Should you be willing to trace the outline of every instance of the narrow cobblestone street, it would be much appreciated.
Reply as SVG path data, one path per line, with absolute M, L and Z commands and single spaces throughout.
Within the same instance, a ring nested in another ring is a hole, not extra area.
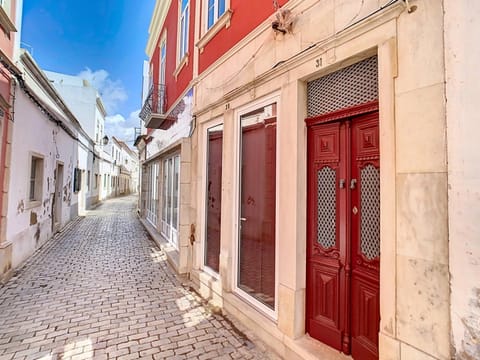
M 233 325 L 229 319 L 211 312 L 194 293 L 177 278 L 167 263 L 164 255 L 146 234 L 134 211 L 136 197 L 127 197 L 108 201 L 81 219 L 76 220 L 39 250 L 0 291 L 0 360 L 19 359 L 192 359 L 269 359 L 276 358 L 266 350 L 264 345 L 255 340 L 255 344 Z

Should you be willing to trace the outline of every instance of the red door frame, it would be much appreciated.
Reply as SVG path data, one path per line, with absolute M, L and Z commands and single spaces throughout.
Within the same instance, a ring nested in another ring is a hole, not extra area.
M 307 147 L 308 161 L 307 189 L 309 189 L 307 196 L 307 238 L 308 242 L 307 249 L 307 266 L 306 331 L 315 338 L 347 354 L 351 352 L 352 343 L 350 318 L 351 320 L 351 313 L 348 300 L 351 296 L 352 251 L 350 246 L 358 246 L 347 241 L 338 241 L 341 238 L 351 238 L 350 231 L 358 232 L 357 225 L 351 222 L 351 212 L 346 210 L 353 206 L 351 202 L 359 203 L 358 194 L 353 197 L 348 196 L 344 191 L 337 192 L 337 228 L 337 243 L 335 247 L 326 251 L 320 251 L 328 259 L 332 278 L 327 280 L 337 284 L 339 293 L 333 292 L 332 294 L 338 296 L 338 314 L 333 314 L 336 309 L 331 310 L 333 321 L 320 331 L 311 322 L 315 304 L 309 294 L 308 288 L 313 288 L 314 284 L 312 264 L 309 260 L 312 255 L 312 251 L 319 251 L 310 246 L 316 234 L 314 227 L 315 217 L 310 215 L 317 212 L 313 205 L 316 201 L 316 192 L 311 190 L 312 177 L 311 168 L 314 162 L 311 158 L 315 144 L 312 138 L 313 134 L 309 131 Z M 307 118 L 305 121 L 308 128 L 321 124 L 331 123 L 332 135 L 337 128 L 339 136 L 348 137 L 351 131 L 349 121 L 341 125 L 339 121 L 356 116 L 365 115 L 369 113 L 378 112 L 378 100 L 370 102 L 315 117 Z M 320 162 L 336 169 L 336 179 L 347 179 L 347 176 L 354 168 L 347 168 L 339 162 L 341 157 L 351 153 L 350 142 L 341 142 L 332 138 L 332 144 L 325 144 L 332 147 L 332 153 Z M 347 217 L 346 221 L 352 225 L 343 228 L 338 226 L 340 220 L 339 213 L 343 210 Z M 329 126 L 323 130 L 328 131 Z

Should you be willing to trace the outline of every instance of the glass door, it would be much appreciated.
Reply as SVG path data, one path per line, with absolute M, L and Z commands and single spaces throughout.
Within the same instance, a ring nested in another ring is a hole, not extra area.
M 210 128 L 207 132 L 207 187 L 206 191 L 207 195 L 206 204 L 206 228 L 204 264 L 217 273 L 219 272 L 220 238 L 221 220 L 221 197 L 222 175 L 222 158 L 223 136 L 223 124 Z
M 241 116 L 240 163 L 240 204 L 238 252 L 237 287 L 244 292 L 272 310 L 275 309 L 275 228 L 276 194 L 276 104 L 270 104 L 250 113 Z

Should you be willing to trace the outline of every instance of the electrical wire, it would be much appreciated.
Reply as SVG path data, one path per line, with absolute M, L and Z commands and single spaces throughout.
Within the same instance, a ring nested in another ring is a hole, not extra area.
M 347 25 L 330 36 L 317 42 L 310 43 L 309 46 L 290 57 L 284 60 L 280 60 L 272 66 L 272 70 L 283 64 L 295 58 L 311 49 L 329 41 L 334 38 L 339 34 L 374 15 L 383 10 L 396 3 L 400 1 L 406 1 L 404 0 L 390 0 L 385 4 L 381 6 L 374 11 L 359 19 L 358 18 L 363 8 L 364 8 L 365 0 L 362 0 L 359 8 L 357 12 L 347 24 Z M 219 86 L 205 88 L 208 90 L 215 90 L 223 88 L 237 77 L 255 58 L 266 43 L 268 39 L 268 37 L 257 49 L 254 53 L 243 65 L 238 71 L 233 74 Z M 273 3 L 275 8 L 276 0 L 274 0 Z
M 326 43 L 333 39 L 341 33 L 353 27 L 359 23 L 371 17 L 389 7 L 394 4 L 404 0 L 389 0 L 388 2 L 380 7 L 374 11 L 361 18 L 356 21 L 355 20 L 359 15 L 353 17 L 350 24 L 348 24 L 343 28 L 337 31 L 332 35 L 328 37 L 317 42 L 310 43 L 310 46 L 309 46 L 296 54 L 293 55 L 287 59 L 278 62 L 271 68 L 273 69 L 297 57 L 307 51 L 322 44 Z
M 233 74 L 225 81 L 220 85 L 215 87 L 207 87 L 208 90 L 216 90 L 222 88 L 223 88 L 232 81 L 249 65 L 251 61 L 255 59 L 255 58 L 266 43 L 268 39 L 265 39 L 265 40 L 256 50 L 247 61 L 243 65 L 238 71 Z

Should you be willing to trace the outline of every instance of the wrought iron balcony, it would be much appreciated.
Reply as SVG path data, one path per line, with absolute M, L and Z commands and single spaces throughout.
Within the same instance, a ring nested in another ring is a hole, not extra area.
M 162 126 L 166 120 L 166 86 L 163 84 L 153 84 L 150 90 L 147 98 L 139 115 L 141 119 L 145 121 L 145 126 L 148 128 L 162 128 Z

